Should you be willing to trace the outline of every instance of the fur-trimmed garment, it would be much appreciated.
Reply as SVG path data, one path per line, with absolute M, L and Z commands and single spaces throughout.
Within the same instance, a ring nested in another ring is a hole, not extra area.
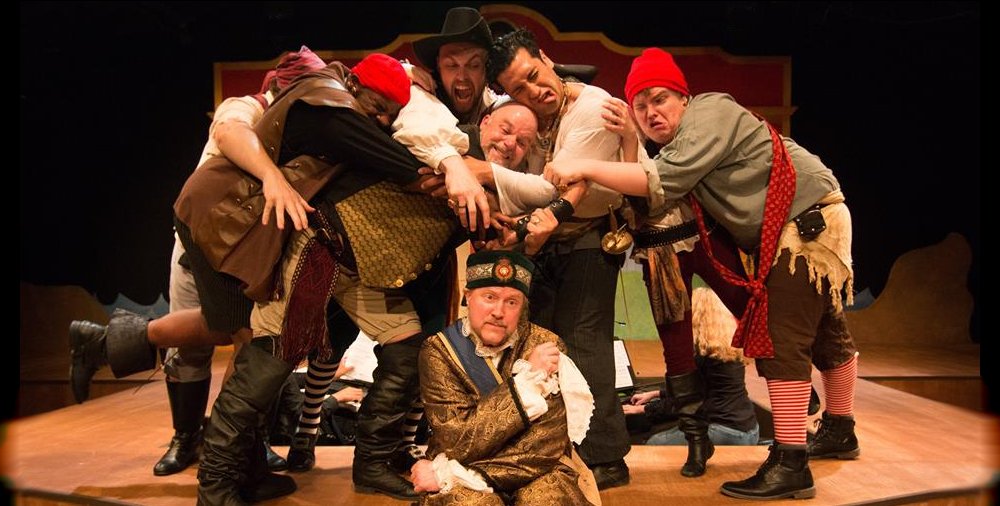
M 692 331 L 696 353 L 701 356 L 709 357 L 724 362 L 738 362 L 749 363 L 749 359 L 744 357 L 742 350 L 731 346 L 732 337 L 737 327 L 737 320 L 714 291 L 710 288 L 704 287 L 698 287 L 693 289 L 691 297 L 692 315 Z
M 852 238 L 852 221 L 843 194 L 838 190 L 829 194 L 819 201 L 826 226 L 825 231 L 812 240 L 803 241 L 794 222 L 787 223 L 782 230 L 778 242 L 778 252 L 788 250 L 791 255 L 788 267 L 789 273 L 794 275 L 797 256 L 805 257 L 809 272 L 809 280 L 814 283 L 817 293 L 822 293 L 824 280 L 828 281 L 828 289 L 832 304 L 837 312 L 843 312 L 844 300 L 842 294 L 846 292 L 846 302 L 848 306 L 853 304 L 853 273 L 851 252 Z M 778 259 L 776 255 L 775 265 Z

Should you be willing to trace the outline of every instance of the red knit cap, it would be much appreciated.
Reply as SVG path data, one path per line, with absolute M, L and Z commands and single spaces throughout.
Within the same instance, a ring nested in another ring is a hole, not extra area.
M 661 49 L 653 47 L 645 49 L 642 54 L 633 60 L 630 71 L 626 79 L 625 90 L 626 99 L 630 107 L 636 94 L 648 88 L 657 86 L 669 88 L 686 96 L 690 95 L 684 74 L 675 62 L 671 54 Z
M 374 53 L 367 56 L 354 66 L 351 70 L 358 78 L 361 85 L 371 89 L 402 106 L 406 105 L 410 98 L 410 80 L 399 61 L 387 55 L 380 53 Z

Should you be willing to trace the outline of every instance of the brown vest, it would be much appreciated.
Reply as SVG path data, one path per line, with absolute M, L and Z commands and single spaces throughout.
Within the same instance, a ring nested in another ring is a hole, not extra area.
M 246 284 L 245 294 L 255 301 L 267 301 L 273 297 L 274 273 L 292 226 L 279 231 L 273 218 L 266 227 L 260 224 L 265 200 L 260 181 L 221 155 L 207 161 L 191 174 L 173 205 L 178 219 L 190 228 L 194 242 L 198 245 L 214 269 L 236 277 Z M 282 92 L 265 112 L 255 129 L 270 157 L 276 163 L 279 158 L 283 132 L 288 111 L 295 102 L 301 100 L 312 105 L 357 109 L 356 100 L 343 88 L 350 69 L 335 61 L 325 68 L 297 80 Z M 341 167 L 339 162 L 302 155 L 279 166 L 283 175 L 305 200 L 312 198 Z

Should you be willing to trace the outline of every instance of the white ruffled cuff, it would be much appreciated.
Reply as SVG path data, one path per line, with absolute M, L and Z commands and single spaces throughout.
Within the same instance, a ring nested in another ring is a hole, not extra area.
M 466 468 L 457 461 L 452 459 L 448 459 L 445 453 L 440 453 L 433 459 L 432 464 L 440 488 L 439 493 L 446 493 L 456 486 L 459 486 L 473 490 L 492 493 L 492 488 L 490 488 L 480 474 L 475 471 Z
M 521 400 L 521 404 L 530 421 L 533 421 L 548 411 L 548 406 L 544 398 L 559 391 L 558 379 L 551 375 L 533 368 L 530 363 L 522 359 L 518 359 L 512 367 L 515 388 Z

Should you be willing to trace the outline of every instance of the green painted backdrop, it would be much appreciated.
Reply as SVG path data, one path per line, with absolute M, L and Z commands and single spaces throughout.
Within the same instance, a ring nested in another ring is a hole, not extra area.
M 641 266 L 628 258 L 620 274 L 615 305 L 615 337 L 626 340 L 659 340 L 653 319 L 646 289 L 642 276 Z M 692 288 L 706 286 L 703 280 L 695 274 L 692 279 Z

